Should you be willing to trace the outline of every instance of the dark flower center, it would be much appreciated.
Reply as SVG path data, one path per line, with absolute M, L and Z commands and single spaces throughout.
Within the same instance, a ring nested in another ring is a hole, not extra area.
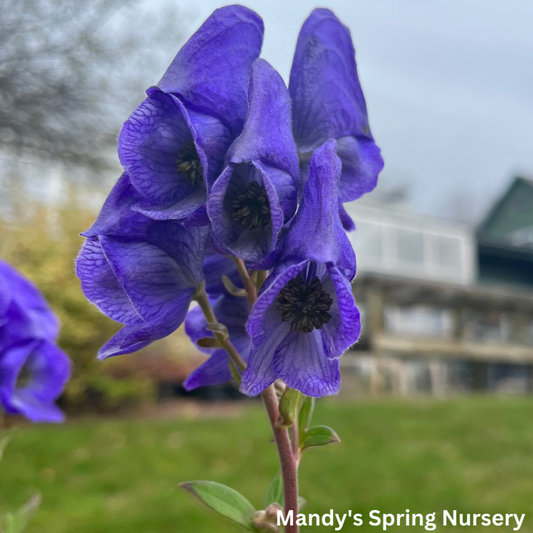
M 330 321 L 331 315 L 327 312 L 330 310 L 333 300 L 327 292 L 323 290 L 320 280 L 315 276 L 309 283 L 300 273 L 287 283 L 285 287 L 281 290 L 277 299 L 279 304 L 277 308 L 282 314 L 282 319 L 284 322 L 292 320 L 291 327 L 291 331 L 299 330 L 307 333 L 311 332 L 314 328 L 321 329 L 323 325 Z
M 239 222 L 244 228 L 252 230 L 259 227 L 263 228 L 271 223 L 270 206 L 268 196 L 264 185 L 260 185 L 257 181 L 252 181 L 246 186 L 242 188 L 235 193 L 231 202 L 231 213 L 232 219 Z
M 199 185 L 203 183 L 203 166 L 201 162 L 195 145 L 193 141 L 188 141 L 183 146 L 178 153 L 177 166 L 178 173 L 184 175 L 189 182 L 194 185 Z

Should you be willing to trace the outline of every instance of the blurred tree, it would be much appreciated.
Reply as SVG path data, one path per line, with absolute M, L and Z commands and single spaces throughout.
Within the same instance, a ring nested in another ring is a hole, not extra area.
M 162 0 L 156 4 L 140 1 L 100 0 L 0 0 L 0 257 L 12 263 L 40 287 L 60 318 L 62 326 L 59 343 L 73 360 L 73 375 L 63 399 L 69 408 L 78 410 L 115 408 L 153 396 L 157 378 L 148 374 L 135 358 L 118 358 L 102 363 L 96 359 L 97 350 L 121 327 L 101 313 L 85 299 L 74 271 L 74 260 L 82 243 L 79 233 L 91 225 L 111 180 L 117 178 L 116 138 L 121 124 L 144 96 L 145 89 L 156 83 L 181 46 L 181 24 L 186 20 L 173 5 Z M 179 353 L 182 343 L 179 339 L 168 346 L 155 347 L 162 355 Z M 179 366 L 178 375 L 183 375 L 182 362 L 173 360 L 170 364 Z
M 122 122 L 141 99 L 145 88 L 157 82 L 163 71 L 179 48 L 181 39 L 176 8 L 160 1 L 156 10 L 139 2 L 126 3 L 116 0 L 0 0 L 0 150 L 6 153 L 32 157 L 100 170 L 111 165 L 110 151 L 105 149 L 116 144 L 116 135 Z

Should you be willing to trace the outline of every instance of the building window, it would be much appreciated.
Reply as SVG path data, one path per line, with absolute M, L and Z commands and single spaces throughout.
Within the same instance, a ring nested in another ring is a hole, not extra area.
M 505 343 L 511 341 L 511 321 L 509 315 L 498 311 L 482 312 L 470 310 L 465 313 L 463 325 L 463 339 L 469 341 L 488 341 Z
M 461 241 L 453 238 L 442 236 L 435 237 L 435 257 L 437 264 L 445 268 L 460 269 L 461 267 Z
M 425 337 L 436 338 L 451 338 L 453 330 L 453 314 L 450 309 L 438 308 L 422 305 L 408 306 L 410 307 L 391 306 L 387 306 L 384 311 L 385 319 L 385 328 L 387 332 L 395 335 Z
M 424 261 L 424 242 L 423 233 L 415 231 L 411 231 L 403 229 L 397 229 L 397 256 L 399 261 L 403 263 L 407 263 L 422 264 Z

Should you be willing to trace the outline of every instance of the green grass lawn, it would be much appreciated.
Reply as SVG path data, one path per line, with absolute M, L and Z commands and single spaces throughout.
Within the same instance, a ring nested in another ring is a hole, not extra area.
M 277 469 L 276 457 L 265 416 L 259 404 L 246 406 L 240 418 L 180 420 L 115 420 L 75 421 L 62 426 L 26 426 L 15 430 L 0 467 L 0 510 L 15 509 L 37 489 L 43 493 L 43 502 L 27 533 L 206 533 L 234 531 L 203 514 L 175 487 L 180 480 L 211 479 L 231 486 L 245 494 L 255 504 L 259 506 L 264 489 Z M 301 469 L 301 493 L 308 501 L 306 512 L 324 513 L 333 508 L 339 513 L 351 509 L 366 516 L 373 509 L 394 513 L 406 511 L 441 514 L 443 509 L 474 513 L 527 513 L 521 532 L 533 531 L 533 400 L 529 398 L 476 398 L 446 400 L 370 401 L 350 404 L 328 399 L 319 402 L 313 423 L 332 425 L 343 443 L 306 452 Z M 512 531 L 512 527 L 461 527 L 465 531 Z M 349 525 L 343 531 L 382 531 L 380 527 Z M 395 527 L 387 531 L 424 531 L 419 527 Z M 306 527 L 302 531 L 334 531 L 333 527 Z

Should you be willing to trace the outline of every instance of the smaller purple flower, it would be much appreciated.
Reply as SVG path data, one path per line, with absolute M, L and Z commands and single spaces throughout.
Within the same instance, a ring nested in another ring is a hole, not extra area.
M 291 130 L 290 98 L 282 78 L 266 61 L 259 59 L 253 63 L 249 94 L 249 111 L 243 131 L 228 152 L 228 164 L 212 187 L 207 204 L 207 211 L 212 223 L 213 241 L 222 252 L 234 255 L 251 263 L 256 263 L 268 255 L 276 246 L 278 235 L 283 225 L 295 213 L 299 178 L 298 157 Z
M 133 184 L 142 197 L 134 208 L 149 217 L 158 220 L 184 220 L 196 226 L 209 224 L 204 207 L 207 193 L 222 169 L 227 149 L 242 130 L 247 110 L 247 93 L 251 64 L 259 55 L 262 43 L 263 25 L 257 14 L 242 6 L 227 6 L 215 11 L 181 49 L 158 84 L 147 91 L 148 97 L 142 102 L 125 123 L 119 137 L 119 157 Z
M 223 324 L 227 327 L 230 340 L 245 361 L 247 361 L 250 353 L 251 341 L 246 331 L 246 323 L 249 313 L 249 306 L 246 298 L 232 296 L 227 294 L 211 300 L 214 312 L 218 322 Z M 218 385 L 230 381 L 232 377 L 228 362 L 228 355 L 223 348 L 198 348 L 211 357 L 190 374 L 184 383 L 184 387 L 189 391 L 199 387 Z M 195 306 L 189 313 L 185 321 L 185 329 L 192 342 L 196 344 L 199 339 L 214 336 L 207 328 L 207 322 L 200 308 Z
M 339 199 L 341 204 L 358 198 L 375 188 L 378 175 L 383 167 L 383 159 L 370 131 L 366 103 L 358 77 L 354 49 L 350 32 L 329 9 L 315 9 L 304 23 L 299 36 L 291 71 L 289 89 L 293 105 L 293 131 L 302 164 L 302 175 L 305 182 L 309 169 L 309 159 L 313 151 L 330 138 L 336 139 L 338 144 L 337 154 L 342 163 L 342 171 L 339 183 Z M 354 229 L 354 224 L 340 204 L 342 222 L 346 229 Z
M 40 292 L 7 263 L 0 261 L 0 403 L 7 413 L 23 415 L 33 422 L 61 422 L 65 417 L 55 404 L 70 376 L 70 360 L 54 343 L 59 331 L 58 321 Z
M 99 358 L 104 359 L 108 357 L 137 351 L 154 341 L 167 336 L 178 328 L 184 320 L 195 292 L 203 280 L 202 265 L 209 228 L 201 227 L 186 227 L 172 220 L 156 221 L 130 209 L 138 200 L 139 194 L 130 183 L 128 174 L 123 174 L 108 197 L 96 222 L 84 235 L 87 239 L 77 259 L 76 270 L 86 297 L 106 315 L 125 326 L 99 350 Z
M 279 263 L 268 277 L 252 310 L 247 325 L 247 330 L 252 340 L 252 348 L 247 369 L 243 376 L 241 391 L 250 396 L 257 395 L 279 377 L 290 387 L 310 396 L 318 397 L 337 393 L 340 385 L 339 358 L 358 338 L 360 331 L 359 313 L 355 305 L 350 283 L 355 274 L 355 256 L 341 223 L 338 211 L 337 190 L 342 165 L 336 154 L 336 143 L 332 139 L 316 150 L 310 161 L 310 174 L 305 187 L 301 204 L 284 241 Z

